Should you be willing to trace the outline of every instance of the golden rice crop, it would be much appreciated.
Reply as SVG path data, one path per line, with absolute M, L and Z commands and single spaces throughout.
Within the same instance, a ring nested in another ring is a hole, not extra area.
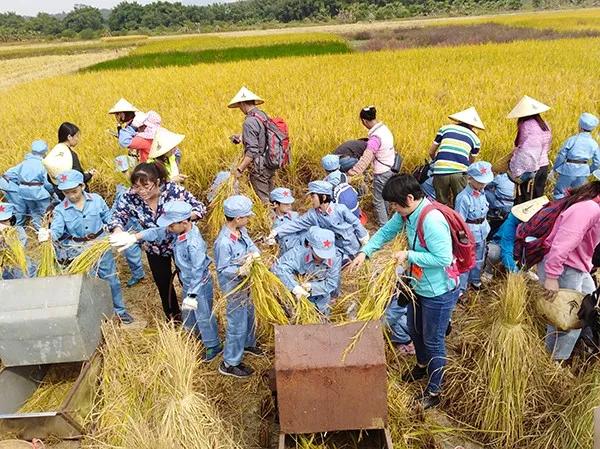
M 24 276 L 28 274 L 26 253 L 25 252 L 25 248 L 22 244 L 16 227 L 6 227 L 0 231 L 0 252 L 2 255 L 0 262 L 0 272 L 4 267 L 8 268 L 19 269 Z
M 408 50 L 250 61 L 187 67 L 174 67 L 72 75 L 29 83 L 0 94 L 3 109 L 0 126 L 11 131 L 0 136 L 0 148 L 6 150 L 0 170 L 19 161 L 33 139 L 44 138 L 54 145 L 57 125 L 63 120 L 74 121 L 82 130 L 82 139 L 77 149 L 85 168 L 97 168 L 99 172 L 92 182 L 92 187 L 111 197 L 118 175 L 102 161 L 122 153 L 113 137 L 106 134 L 105 129 L 114 126 L 114 120 L 106 112 L 122 95 L 141 109 L 159 109 L 165 127 L 187 134 L 182 146 L 182 172 L 190 175 L 189 185 L 200 197 L 218 171 L 227 167 L 224 162 L 241 157 L 241 148 L 230 143 L 227 136 L 240 131 L 243 117 L 240 111 L 227 109 L 226 104 L 243 84 L 266 99 L 264 109 L 271 114 L 284 117 L 289 125 L 294 154 L 291 166 L 279 176 L 278 186 L 294 182 L 293 188 L 301 189 L 307 181 L 324 175 L 320 167 L 320 158 L 346 139 L 363 136 L 367 133 L 357 120 L 358 110 L 366 104 L 377 104 L 380 118 L 395 132 L 396 147 L 405 157 L 407 167 L 422 162 L 438 128 L 447 121 L 448 114 L 472 105 L 476 106 L 487 128 L 482 134 L 482 158 L 494 161 L 511 150 L 515 133 L 515 122 L 504 117 L 524 93 L 553 106 L 546 116 L 554 132 L 553 149 L 577 130 L 577 118 L 583 110 L 595 111 L 600 85 L 589 82 L 589 74 L 600 71 L 600 39 L 589 38 L 538 42 L 521 42 L 449 48 L 425 48 Z M 36 127 L 13 127 L 23 116 L 36 117 Z M 369 73 L 368 83 L 364 76 L 364 67 L 378 67 Z M 136 79 L 135 85 L 151 86 L 152 90 L 135 88 L 130 79 Z M 77 92 L 79 101 L 70 101 L 72 92 Z
M 68 274 L 85 274 L 90 272 L 94 268 L 108 250 L 109 252 L 111 248 L 110 243 L 108 238 L 104 238 L 95 241 L 90 245 L 78 256 L 70 263 L 66 270 Z

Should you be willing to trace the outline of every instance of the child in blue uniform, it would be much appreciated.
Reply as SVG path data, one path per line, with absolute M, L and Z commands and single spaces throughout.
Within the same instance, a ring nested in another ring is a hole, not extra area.
M 490 225 L 490 229 L 489 238 L 491 238 L 508 216 L 514 204 L 515 196 L 515 184 L 509 177 L 507 173 L 500 173 L 495 176 L 492 182 L 487 185 L 485 189 L 485 194 L 489 204 L 488 221 Z
M 347 175 L 340 170 L 339 156 L 330 154 L 322 158 L 322 166 L 328 174 L 324 179 L 324 181 L 331 183 L 333 187 L 333 202 L 343 204 L 359 219 L 363 218 L 360 223 L 366 224 L 366 215 L 362 214 L 359 205 L 359 195 L 355 188 L 349 184 Z
M 247 197 L 240 195 L 234 195 L 224 200 L 224 212 L 226 219 L 226 223 L 221 230 L 214 244 L 214 252 L 216 269 L 219 285 L 224 295 L 227 295 L 227 306 L 226 310 L 227 320 L 226 337 L 223 360 L 219 367 L 219 372 L 224 375 L 242 378 L 252 376 L 253 370 L 242 362 L 244 354 L 261 355 L 262 353 L 256 345 L 254 307 L 251 301 L 248 288 L 232 293 L 249 273 L 253 259 L 261 256 L 258 249 L 247 233 L 246 226 L 252 214 L 252 201 Z
M 579 119 L 579 133 L 569 138 L 562 146 L 555 161 L 553 171 L 559 173 L 554 190 L 554 199 L 559 199 L 564 197 L 569 189 L 578 187 L 586 183 L 587 179 L 592 172 L 600 167 L 600 151 L 599 146 L 595 139 L 592 137 L 591 132 L 598 126 L 599 120 L 595 115 L 588 113 L 583 113 Z
M 132 287 L 141 281 L 145 276 L 142 261 L 142 250 L 140 244 L 135 244 L 125 250 L 124 253 L 127 263 L 131 273 L 131 277 L 127 282 L 127 287 Z M 129 156 L 122 155 L 115 158 L 115 163 L 117 171 L 122 172 L 128 179 L 129 161 Z M 116 188 L 116 193 L 111 210 L 111 214 L 114 213 L 119 200 L 128 189 L 124 184 L 118 184 Z M 141 231 L 141 227 L 136 220 L 130 218 L 130 219 L 126 226 L 126 230 L 131 231 Z
M 336 294 L 340 279 L 342 260 L 341 255 L 335 250 L 335 236 L 332 231 L 313 226 L 306 233 L 306 245 L 297 245 L 277 260 L 272 271 L 297 298 L 306 297 L 313 303 L 322 314 L 329 315 L 331 298 Z M 299 283 L 297 276 L 307 276 L 309 280 L 303 284 Z
M 317 226 L 321 228 L 331 230 L 335 236 L 335 246 L 341 252 L 344 264 L 353 259 L 359 251 L 361 246 L 368 242 L 369 234 L 356 216 L 350 212 L 345 205 L 332 202 L 333 186 L 327 181 L 313 181 L 308 184 L 308 193 L 310 194 L 313 207 L 304 214 L 272 231 L 268 240 L 278 237 L 284 237 L 291 234 L 308 229 L 312 226 Z
M 298 213 L 292 210 L 292 205 L 295 201 L 291 190 L 286 188 L 275 188 L 270 194 L 270 201 L 274 213 L 272 229 L 276 229 L 280 226 L 298 217 Z M 280 237 L 276 240 L 279 247 L 279 255 L 282 255 L 294 247 L 300 245 L 304 242 L 305 232 L 298 232 L 284 237 Z
M 17 177 L 18 193 L 23 205 L 23 214 L 17 224 L 23 226 L 28 216 L 31 220 L 32 224 L 36 230 L 40 228 L 42 219 L 50 204 L 51 200 L 51 194 L 54 190 L 52 185 L 48 180 L 47 172 L 42 163 L 44 157 L 48 150 L 48 146 L 46 142 L 42 140 L 35 140 L 31 146 L 31 152 L 25 156 L 25 160 L 8 171 Z
M 106 236 L 105 225 L 109 225 L 111 218 L 111 212 L 103 199 L 98 194 L 84 192 L 84 178 L 82 173 L 76 170 L 69 170 L 56 177 L 59 183 L 57 187 L 66 197 L 54 208 L 50 230 L 42 227 L 38 232 L 38 241 L 43 242 L 51 238 L 54 241 L 67 237 L 62 243 L 66 246 L 67 256 L 69 260 L 73 259 L 97 239 Z M 111 289 L 114 310 L 123 323 L 128 324 L 133 322 L 133 318 L 127 313 L 123 299 L 115 261 L 111 251 L 107 251 L 101 258 L 95 271 L 98 277 L 108 282 Z
M 206 349 L 202 360 L 207 362 L 213 360 L 222 352 L 222 348 L 219 336 L 216 318 L 212 311 L 213 303 L 213 285 L 209 267 L 212 261 L 207 254 L 207 246 L 198 228 L 191 222 L 192 206 L 183 201 L 172 201 L 164 204 L 163 213 L 156 222 L 161 227 L 166 227 L 169 232 L 177 235 L 173 245 L 175 263 L 179 271 L 179 278 L 182 284 L 185 298 L 182 304 L 182 315 L 184 327 L 192 332 L 199 332 L 203 343 Z
M 461 295 L 466 290 L 469 284 L 476 289 L 481 288 L 481 272 L 485 261 L 486 241 L 490 228 L 487 218 L 489 207 L 488 202 L 484 193 L 485 186 L 494 179 L 491 164 L 483 161 L 471 164 L 467 170 L 468 180 L 468 184 L 466 188 L 457 195 L 455 202 L 455 209 L 467 223 L 474 236 L 476 245 L 476 265 L 470 272 L 462 274 L 460 278 L 460 285 Z
M 0 175 L 0 191 L 4 199 L 4 201 L 13 205 L 13 213 L 17 223 L 22 223 L 24 219 L 25 205 L 19 194 L 18 177 L 16 173 L 11 169 L 10 169 L 2 175 Z

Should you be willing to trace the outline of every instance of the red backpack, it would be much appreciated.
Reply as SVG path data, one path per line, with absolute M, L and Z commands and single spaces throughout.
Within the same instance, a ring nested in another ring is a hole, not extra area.
M 515 239 L 513 254 L 514 260 L 518 262 L 523 268 L 528 269 L 541 262 L 550 249 L 545 246 L 545 241 L 550 234 L 559 215 L 569 206 L 569 196 L 553 201 L 540 210 L 528 221 L 520 224 L 517 228 Z M 536 239 L 527 239 L 529 237 Z
M 434 210 L 440 211 L 446 220 L 450 228 L 454 261 L 455 267 L 459 274 L 468 272 L 475 266 L 476 262 L 475 247 L 476 249 L 475 239 L 469 227 L 462 217 L 455 211 L 449 207 L 437 202 L 433 202 L 425 207 L 419 217 L 417 224 L 417 234 L 421 247 L 427 248 L 424 236 L 423 225 L 425 219 L 428 213 Z
M 266 117 L 266 119 L 259 114 L 254 113 L 252 116 L 258 119 L 264 125 L 266 137 L 265 162 L 266 167 L 273 170 L 283 168 L 290 163 L 291 155 L 291 149 L 289 141 L 289 135 L 288 126 L 284 119 L 279 117 L 273 118 Z

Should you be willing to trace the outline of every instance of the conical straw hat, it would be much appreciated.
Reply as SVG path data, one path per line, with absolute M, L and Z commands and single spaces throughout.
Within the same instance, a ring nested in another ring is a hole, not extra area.
M 527 222 L 540 210 L 548 203 L 549 203 L 549 199 L 545 196 L 543 196 L 520 204 L 515 206 L 511 209 L 511 213 L 518 219 L 522 222 Z
M 122 112 L 139 112 L 139 110 L 134 106 L 122 97 L 107 113 L 112 114 Z
M 238 92 L 231 100 L 228 105 L 229 108 L 235 108 L 241 102 L 254 101 L 256 105 L 264 103 L 264 100 L 252 92 L 247 88 L 244 85 Z
M 479 115 L 474 107 L 469 108 L 464 110 L 453 114 L 448 116 L 450 119 L 467 124 L 479 129 L 484 130 L 485 128 L 479 116 Z
M 165 128 L 159 128 L 156 133 L 152 144 L 150 152 L 149 157 L 153 159 L 163 155 L 167 153 L 181 143 L 185 137 L 184 135 L 175 133 L 170 131 Z
M 72 154 L 68 146 L 63 143 L 59 143 L 49 152 L 42 162 L 54 184 L 57 184 L 56 177 L 63 172 L 72 169 L 73 163 Z
M 550 107 L 526 95 L 525 95 L 507 116 L 507 118 L 512 119 L 530 116 L 542 113 L 547 111 L 551 109 Z

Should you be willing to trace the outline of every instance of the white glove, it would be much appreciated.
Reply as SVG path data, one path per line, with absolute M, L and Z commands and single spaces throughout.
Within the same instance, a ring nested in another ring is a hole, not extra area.
M 50 233 L 49 229 L 45 228 L 40 228 L 37 233 L 38 241 L 40 243 L 48 241 L 50 238 Z
M 251 254 L 250 252 L 251 260 L 256 260 L 261 258 L 259 257 L 261 257 L 259 252 L 252 252 Z
M 367 244 L 370 238 L 370 235 L 367 231 L 367 234 L 363 237 L 359 239 L 360 244 L 363 246 Z
M 301 286 L 304 290 L 310 293 L 312 291 L 312 287 L 311 283 L 307 282 L 305 284 L 304 282 Z
M 111 246 L 118 248 L 119 253 L 120 252 L 124 251 L 132 246 L 137 243 L 137 239 L 135 235 L 131 233 L 125 232 L 119 232 L 110 236 L 109 241 Z
M 292 291 L 292 294 L 298 299 L 304 297 L 308 298 L 310 295 L 301 285 L 297 285 Z
M 188 296 L 184 298 L 182 305 L 182 310 L 193 310 L 195 311 L 197 309 L 198 303 L 196 299 Z
M 255 257 L 246 257 L 246 259 L 242 266 L 239 267 L 238 274 L 239 276 L 244 277 L 249 276 L 250 272 L 254 258 Z

